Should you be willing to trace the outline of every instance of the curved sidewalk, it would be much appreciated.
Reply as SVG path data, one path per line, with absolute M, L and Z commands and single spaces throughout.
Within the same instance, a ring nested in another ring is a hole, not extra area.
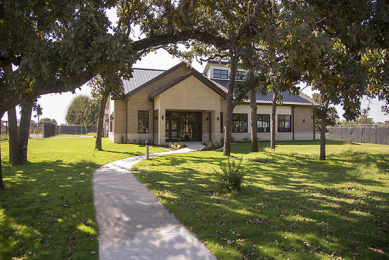
M 99 230 L 99 255 L 101 260 L 116 259 L 140 259 L 144 260 L 159 259 L 202 259 L 217 260 L 208 250 L 194 235 L 157 201 L 154 195 L 142 184 L 135 178 L 130 169 L 135 164 L 145 159 L 145 154 L 117 161 L 103 166 L 96 171 L 93 180 L 93 188 L 97 222 Z M 151 154 L 150 157 L 169 154 L 195 151 L 204 147 L 197 143 L 188 143 L 186 148 L 170 152 Z

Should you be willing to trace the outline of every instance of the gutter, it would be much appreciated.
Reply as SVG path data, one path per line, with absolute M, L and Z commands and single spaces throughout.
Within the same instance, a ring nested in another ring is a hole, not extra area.
M 126 140 L 128 137 L 128 100 L 126 100 Z
M 315 117 L 313 116 L 312 115 L 313 119 L 313 140 L 316 140 L 315 135 Z
M 212 142 L 212 136 L 211 121 L 211 112 L 209 112 L 209 124 L 210 138 L 210 142 Z
M 153 117 L 152 115 L 153 128 L 152 132 L 153 136 L 153 142 L 155 145 L 155 137 L 154 133 L 155 123 L 154 119 L 155 121 L 155 116 L 154 109 L 155 111 L 154 104 L 154 100 L 152 100 L 153 104 L 153 113 L 152 111 Z

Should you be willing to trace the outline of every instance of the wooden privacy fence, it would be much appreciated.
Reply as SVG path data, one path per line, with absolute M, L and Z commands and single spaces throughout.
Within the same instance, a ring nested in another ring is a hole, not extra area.
M 46 138 L 54 136 L 58 134 L 57 129 L 57 124 L 53 123 L 44 122 L 43 125 L 43 137 Z
M 389 125 L 354 125 L 350 126 L 346 125 L 347 126 L 340 126 L 328 127 L 329 132 L 326 133 L 326 138 L 328 139 L 349 142 L 365 143 L 384 144 L 389 144 Z
M 97 127 L 96 125 L 92 126 L 88 126 L 86 129 L 84 125 L 71 125 L 69 126 L 63 125 L 59 126 L 58 127 L 58 134 L 81 134 L 81 135 L 90 133 L 91 132 L 97 132 Z

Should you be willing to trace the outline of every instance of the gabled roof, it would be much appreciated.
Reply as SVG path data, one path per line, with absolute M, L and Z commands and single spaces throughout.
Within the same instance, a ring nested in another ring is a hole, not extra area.
M 168 70 L 145 69 L 137 68 L 133 68 L 133 79 L 123 81 L 125 89 L 125 93 L 130 93 L 131 95 L 141 90 L 179 68 L 186 65 L 183 61 Z M 196 70 L 190 67 L 188 73 L 176 79 L 148 96 L 150 100 L 191 76 L 195 76 L 199 80 L 225 99 L 228 88 L 229 80 L 222 80 L 210 79 Z M 303 93 L 296 96 L 292 95 L 289 91 L 283 92 L 283 104 L 288 105 L 297 105 L 318 106 L 320 105 Z M 273 93 L 269 93 L 265 95 L 257 91 L 256 98 L 257 104 L 272 104 L 272 97 Z M 209 63 L 220 63 L 215 61 L 209 61 Z M 249 100 L 244 100 L 244 102 L 249 102 Z
M 134 68 L 133 71 L 133 76 L 134 77 L 129 80 L 123 80 L 123 84 L 125 89 L 125 93 L 130 93 L 141 86 L 145 83 L 155 78 L 164 72 L 166 71 L 164 70 L 147 69 L 139 68 Z
M 193 75 L 195 77 L 199 80 L 218 94 L 223 98 L 226 98 L 226 92 L 221 87 L 210 80 L 202 74 L 201 74 L 194 69 L 190 69 L 190 72 L 178 78 L 161 88 L 150 95 L 149 94 L 149 99 L 152 99 L 169 89 L 186 79 Z
M 300 92 L 300 94 L 295 96 L 291 92 L 287 91 L 286 91 L 282 93 L 283 95 L 283 99 L 282 103 L 288 105 L 311 105 L 318 106 L 319 104 L 312 99 L 310 98 L 306 95 Z M 256 102 L 262 104 L 271 104 L 272 102 L 273 96 L 273 92 L 268 93 L 264 96 L 261 92 L 257 92 L 256 95 Z M 213 79 L 212 81 L 213 81 L 221 86 L 224 90 L 226 93 L 228 90 L 229 80 L 217 80 Z M 249 99 L 245 99 L 247 100 L 242 100 L 245 102 L 249 102 Z
M 166 71 L 162 70 L 156 70 L 138 69 L 134 68 L 133 77 L 128 81 L 126 81 L 125 88 L 127 86 L 129 87 L 125 89 L 125 94 L 130 93 L 130 96 L 131 95 L 141 90 L 156 81 L 162 78 L 166 75 L 179 68 L 179 67 L 186 66 L 186 65 L 183 61 L 175 66 Z M 134 72 L 136 71 L 137 73 Z

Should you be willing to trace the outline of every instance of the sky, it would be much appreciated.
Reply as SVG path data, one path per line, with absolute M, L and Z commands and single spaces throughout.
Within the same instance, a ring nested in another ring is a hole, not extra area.
M 60 94 L 51 94 L 43 95 L 38 99 L 38 103 L 43 109 L 40 118 L 46 118 L 55 119 L 58 124 L 66 124 L 66 117 L 67 111 L 72 101 L 76 96 L 81 95 L 91 96 L 89 87 L 85 84 L 74 94 L 68 92 Z M 160 49 L 145 56 L 132 67 L 139 68 L 160 69 L 167 70 L 179 63 L 180 59 L 173 57 L 164 50 Z M 369 100 L 365 98 L 362 101 L 362 108 L 367 108 L 368 104 L 370 107 L 370 112 L 369 117 L 373 118 L 374 122 L 383 122 L 389 119 L 389 115 L 385 116 L 383 112 L 381 112 L 381 106 L 385 104 L 385 102 L 375 99 Z M 115 8 L 107 11 L 107 15 L 114 24 L 117 20 Z M 202 73 L 205 66 L 205 64 L 201 65 L 199 62 L 193 61 L 192 67 Z M 313 93 L 310 87 L 308 87 L 301 91 L 311 97 Z M 344 112 L 340 106 L 337 106 L 338 113 L 341 119 Z M 8 121 L 6 112 L 1 120 Z M 134 38 L 138 38 L 137 32 L 132 35 Z M 33 112 L 32 120 L 38 120 L 34 117 L 36 114 Z M 301 84 L 301 89 L 305 87 L 305 84 Z M 20 117 L 19 112 L 16 116 Z

